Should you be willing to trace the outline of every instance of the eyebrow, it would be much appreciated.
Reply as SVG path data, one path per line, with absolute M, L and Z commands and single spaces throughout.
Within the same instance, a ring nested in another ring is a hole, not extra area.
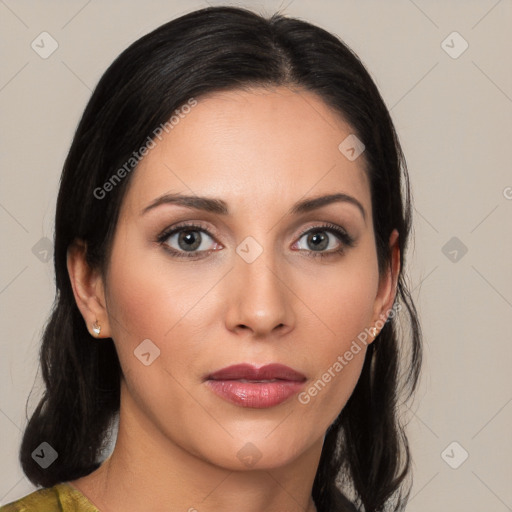
M 221 199 L 186 195 L 172 193 L 168 193 L 157 198 L 142 210 L 141 215 L 163 204 L 171 204 L 223 215 L 228 215 L 229 211 L 227 203 Z M 292 207 L 288 213 L 290 215 L 306 213 L 330 204 L 337 203 L 348 203 L 354 205 L 360 212 L 366 223 L 366 211 L 360 202 L 352 196 L 342 193 L 325 195 L 299 201 Z

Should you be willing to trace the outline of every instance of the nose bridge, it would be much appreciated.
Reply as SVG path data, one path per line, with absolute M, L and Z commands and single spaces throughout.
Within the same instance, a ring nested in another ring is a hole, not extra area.
M 271 333 L 276 327 L 281 326 L 290 327 L 293 321 L 293 315 L 289 292 L 283 281 L 283 276 L 278 275 L 282 266 L 278 260 L 278 252 L 273 249 L 272 235 L 264 237 L 265 241 L 261 245 L 254 237 L 247 237 L 237 246 L 234 258 L 234 269 L 230 272 L 231 286 L 228 322 L 233 330 L 238 326 L 244 326 L 251 329 L 254 333 L 262 335 Z

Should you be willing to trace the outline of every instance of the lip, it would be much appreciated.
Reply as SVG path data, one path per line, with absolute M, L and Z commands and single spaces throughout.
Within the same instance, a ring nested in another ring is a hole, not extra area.
M 259 368 L 248 363 L 244 363 L 226 367 L 208 375 L 206 379 L 213 380 L 238 380 L 242 379 L 251 380 L 268 380 L 277 379 L 289 381 L 303 381 L 307 378 L 303 374 L 287 366 L 280 364 L 268 364 Z
M 254 408 L 266 408 L 278 405 L 300 391 L 304 384 L 306 377 L 299 372 L 287 366 L 280 364 L 269 364 L 258 368 L 250 364 L 245 363 L 226 367 L 207 376 L 206 381 L 207 386 L 216 394 L 222 398 L 238 406 Z

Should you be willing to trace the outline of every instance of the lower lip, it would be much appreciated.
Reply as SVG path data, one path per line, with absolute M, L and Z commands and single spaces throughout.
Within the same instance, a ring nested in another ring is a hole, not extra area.
M 244 382 L 237 380 L 208 380 L 207 383 L 214 393 L 238 406 L 254 408 L 267 408 L 275 406 L 283 402 L 293 395 L 299 392 L 305 383 L 296 381 L 285 381 L 285 380 L 270 382 Z

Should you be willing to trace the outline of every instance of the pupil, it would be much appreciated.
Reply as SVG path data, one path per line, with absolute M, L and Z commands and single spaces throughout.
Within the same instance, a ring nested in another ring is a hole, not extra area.
M 188 231 L 186 232 L 182 232 L 180 233 L 178 242 L 181 248 L 187 251 L 193 250 L 200 246 L 201 240 L 200 234 L 196 231 Z M 181 243 L 184 242 L 184 245 Z

